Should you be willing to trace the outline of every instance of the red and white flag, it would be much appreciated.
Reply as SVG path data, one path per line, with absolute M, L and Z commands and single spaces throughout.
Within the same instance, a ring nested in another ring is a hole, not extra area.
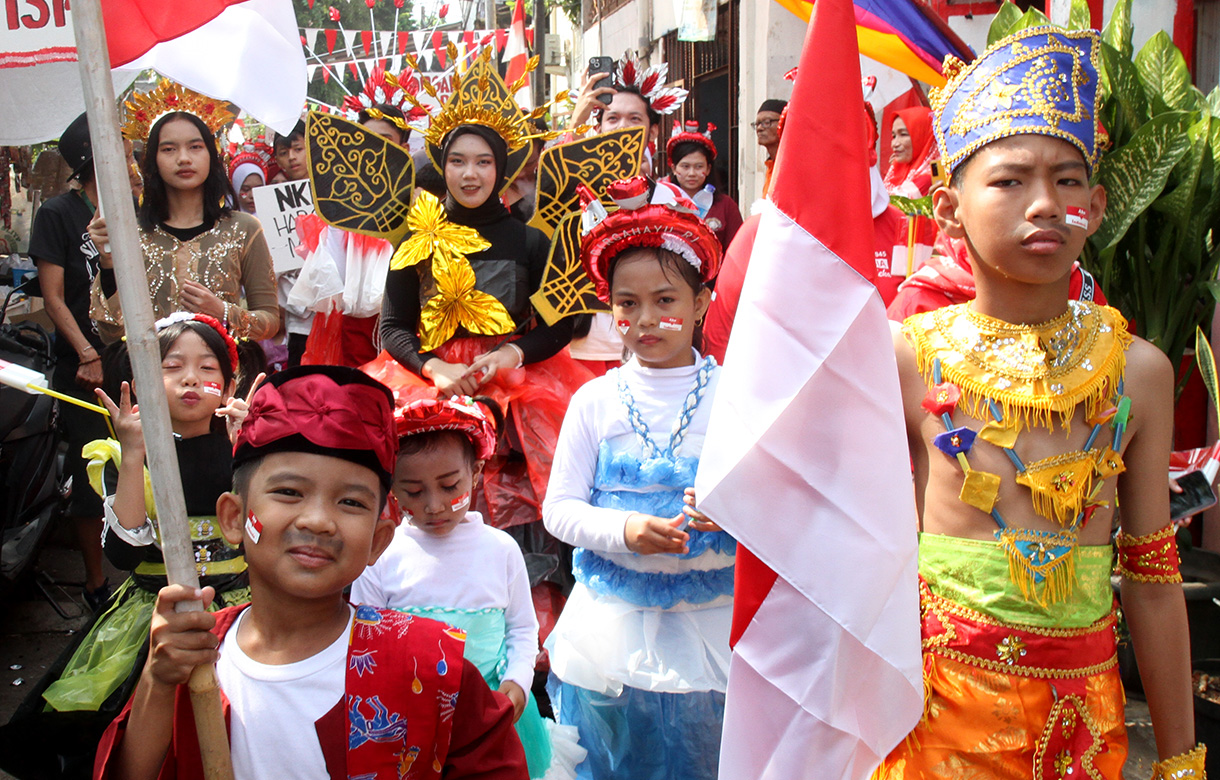
M 516 0 L 508 37 L 503 56 L 508 62 L 504 81 L 510 86 L 518 79 L 525 75 L 529 54 L 526 38 L 524 5 L 522 0 Z M 523 107 L 532 108 L 532 96 L 528 76 L 525 83 L 515 96 L 516 102 Z
M 739 540 L 734 635 L 720 762 L 720 780 L 864 780 L 917 723 L 923 708 L 917 580 L 917 524 L 901 398 L 891 333 L 880 297 L 868 277 L 874 264 L 866 138 L 852 0 L 817 0 L 810 24 L 778 154 L 769 202 L 765 203 L 702 453 L 696 484 L 699 507 Z
M 307 71 L 291 0 L 193 0 L 181 4 L 159 0 L 101 0 L 116 94 L 130 84 L 141 69 L 151 68 L 208 96 L 233 102 L 264 123 L 281 132 L 290 132 L 304 109 Z M 70 11 L 66 0 L 10 0 L 0 20 L 0 144 L 15 145 L 55 139 L 85 108 Z

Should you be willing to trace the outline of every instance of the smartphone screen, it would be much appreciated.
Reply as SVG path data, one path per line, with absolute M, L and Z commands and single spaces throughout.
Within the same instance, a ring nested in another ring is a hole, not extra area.
M 598 56 L 590 58 L 588 66 L 588 74 L 591 76 L 597 73 L 603 73 L 607 74 L 606 78 L 598 80 L 594 85 L 595 89 L 613 86 L 611 76 L 614 72 L 615 68 L 615 61 L 612 57 L 606 56 Z M 613 99 L 613 95 L 603 94 L 598 97 L 599 101 L 608 106 Z
M 1171 512 L 1171 520 L 1177 521 L 1209 508 L 1217 503 L 1217 498 L 1205 474 L 1201 471 L 1192 471 L 1177 479 L 1178 484 L 1182 489 L 1181 493 L 1170 492 Z

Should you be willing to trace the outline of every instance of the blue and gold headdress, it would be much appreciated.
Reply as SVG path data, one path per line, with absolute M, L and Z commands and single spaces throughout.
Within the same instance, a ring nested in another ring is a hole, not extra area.
M 1066 140 L 1081 150 L 1091 174 L 1106 139 L 1095 112 L 1100 44 L 1095 31 L 1069 31 L 1049 26 L 1025 29 L 996 42 L 968 66 L 948 56 L 943 67 L 948 80 L 945 86 L 931 91 L 930 98 L 934 116 L 934 130 L 946 171 L 950 173 L 979 148 L 1003 137 L 1021 134 L 1042 134 Z

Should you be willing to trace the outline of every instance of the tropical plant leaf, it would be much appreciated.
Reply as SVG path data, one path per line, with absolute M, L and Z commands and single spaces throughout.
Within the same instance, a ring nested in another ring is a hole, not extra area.
M 1019 7 L 1014 3 L 1006 0 L 1000 4 L 999 10 L 993 19 L 989 28 L 987 40 L 987 45 L 990 46 L 1011 33 L 1015 24 L 1021 19 L 1022 13 Z
M 1217 86 L 1210 92 L 1205 101 L 1206 107 L 1214 117 L 1220 118 L 1220 86 Z
M 1009 35 L 1015 33 L 1021 30 L 1052 24 L 1048 17 L 1040 11 L 1031 7 L 1022 16 L 1012 27 L 1009 31 Z
M 1130 59 L 1133 53 L 1133 26 L 1131 16 L 1132 0 L 1118 0 L 1111 11 L 1110 19 L 1102 33 L 1102 40 L 1114 48 L 1125 58 Z
M 1217 386 L 1217 372 L 1215 360 L 1209 341 L 1200 327 L 1196 326 L 1195 339 L 1196 360 L 1205 386 L 1209 396 L 1219 415 L 1220 415 L 1220 393 Z
M 1210 139 L 1211 119 L 1210 115 L 1203 115 L 1199 121 L 1191 125 L 1186 134 L 1190 144 L 1189 149 L 1172 173 L 1170 179 L 1175 182 L 1172 191 L 1157 200 L 1153 206 L 1184 230 L 1197 210 L 1195 200 L 1196 191 L 1205 153 L 1210 156 Z
M 1148 119 L 1147 99 L 1139 73 L 1132 62 L 1113 46 L 1102 43 L 1102 58 L 1111 94 L 1117 99 L 1133 125 L 1138 125 Z M 1119 128 L 1109 127 L 1113 140 L 1119 141 Z
M 1072 30 L 1086 30 L 1092 28 L 1091 14 L 1089 8 L 1087 0 L 1072 0 L 1070 8 L 1068 28 Z
M 1113 245 L 1124 236 L 1134 220 L 1162 194 L 1170 173 L 1190 148 L 1187 131 L 1194 120 L 1193 114 L 1183 112 L 1170 112 L 1156 117 L 1140 127 L 1128 143 L 1103 158 L 1099 171 L 1099 181 L 1105 185 L 1108 197 L 1107 213 L 1098 232 L 1091 239 L 1098 250 L 1103 250 Z
M 1183 56 L 1163 29 L 1151 37 L 1135 56 L 1134 61 L 1147 92 L 1160 97 L 1170 109 L 1191 110 L 1196 108 L 1191 90 L 1191 78 Z
M 918 199 L 913 199 L 895 195 L 890 195 L 890 204 L 908 216 L 921 216 L 929 218 L 933 218 L 932 206 L 932 198 L 930 194 Z

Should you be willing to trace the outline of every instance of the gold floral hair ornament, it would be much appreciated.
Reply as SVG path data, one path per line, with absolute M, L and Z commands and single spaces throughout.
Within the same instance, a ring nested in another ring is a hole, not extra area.
M 967 66 L 951 57 L 946 57 L 943 71 L 948 83 L 929 92 L 934 116 L 934 130 L 944 166 L 949 173 L 981 147 L 1001 138 L 1021 134 L 1041 134 L 1065 140 L 1080 149 L 1091 174 L 1106 139 L 1095 110 L 1098 82 L 1099 38 L 1094 30 L 1069 31 L 1047 26 L 1024 29 L 997 42 Z
M 455 129 L 463 125 L 478 124 L 495 131 L 505 142 L 508 152 L 503 189 L 507 187 L 525 165 L 530 151 L 530 140 L 546 141 L 559 136 L 559 131 L 536 132 L 530 120 L 543 118 L 549 109 L 545 105 L 526 113 L 517 104 L 513 96 L 522 87 L 524 78 L 538 66 L 537 57 L 529 59 L 524 76 L 512 85 L 506 84 L 490 60 L 492 50 L 489 46 L 483 50 L 464 74 L 453 74 L 453 93 L 439 111 L 432 112 L 408 91 L 404 91 L 404 99 L 413 106 L 430 114 L 430 123 L 424 134 L 428 155 L 439 172 L 444 170 L 442 148 L 446 137 Z M 436 99 L 437 94 L 434 86 L 425 78 L 420 84 L 425 92 Z M 564 91 L 555 96 L 556 103 L 566 100 L 569 92 Z M 457 49 L 451 45 L 450 58 L 458 59 Z M 408 63 L 418 70 L 413 58 L 408 57 Z
M 145 93 L 133 93 L 131 98 L 125 102 L 126 120 L 122 127 L 122 135 L 131 141 L 146 140 L 153 126 L 168 114 L 176 112 L 190 113 L 202 120 L 214 136 L 237 117 L 230 111 L 228 102 L 206 96 L 167 79 L 162 79 L 154 89 Z

